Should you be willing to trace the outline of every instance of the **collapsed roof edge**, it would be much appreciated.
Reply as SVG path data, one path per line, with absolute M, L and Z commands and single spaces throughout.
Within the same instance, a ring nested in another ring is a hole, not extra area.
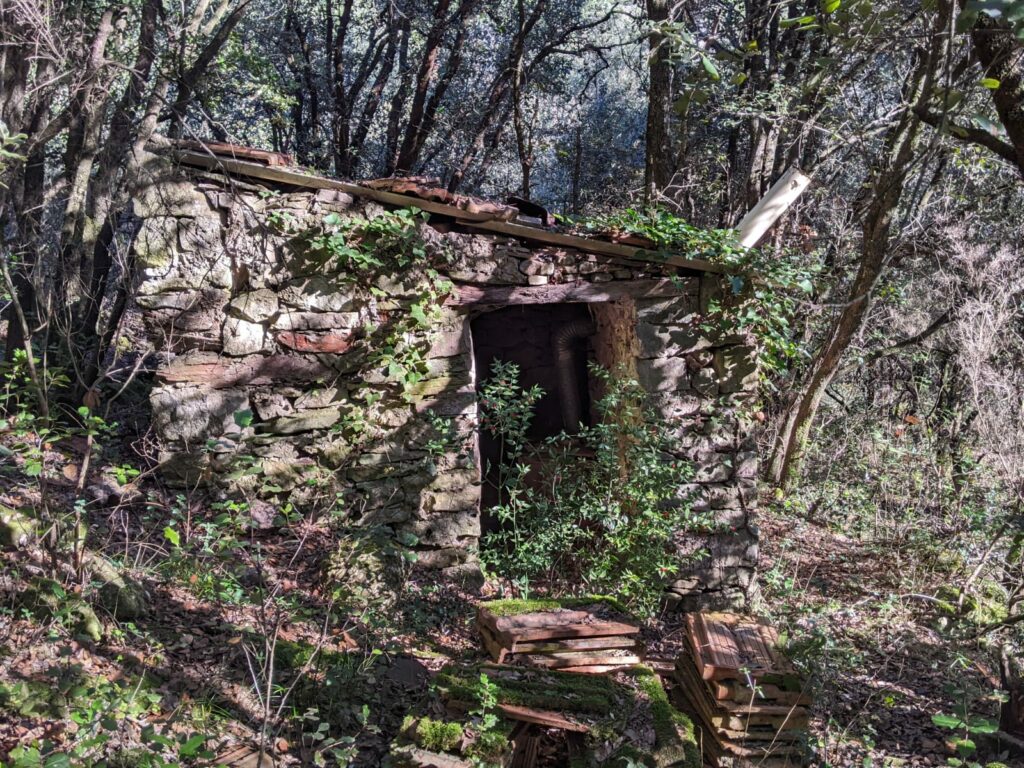
M 535 243 L 573 249 L 598 255 L 640 263 L 670 265 L 689 272 L 727 274 L 738 271 L 726 265 L 666 252 L 649 250 L 635 246 L 554 231 L 511 221 L 496 210 L 500 206 L 489 206 L 481 210 L 470 206 L 463 208 L 437 201 L 312 174 L 295 168 L 285 167 L 274 158 L 284 157 L 278 154 L 228 145 L 222 154 L 185 147 L 181 144 L 155 142 L 147 148 L 159 154 L 169 155 L 181 165 L 212 171 L 227 176 L 241 177 L 267 183 L 307 189 L 331 189 L 392 206 L 417 208 L 431 214 L 449 217 L 467 229 L 503 235 Z M 238 158 L 260 158 L 263 162 Z

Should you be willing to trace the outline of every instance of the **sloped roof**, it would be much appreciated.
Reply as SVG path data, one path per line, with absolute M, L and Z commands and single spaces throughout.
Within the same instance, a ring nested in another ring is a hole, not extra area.
M 694 272 L 726 273 L 729 269 L 724 265 L 663 251 L 634 238 L 626 238 L 626 242 L 574 234 L 544 224 L 546 217 L 523 217 L 518 207 L 446 191 L 438 180 L 419 177 L 379 179 L 353 183 L 316 175 L 294 166 L 289 155 L 222 143 L 175 142 L 157 149 L 168 150 L 180 164 L 262 182 L 299 188 L 336 190 L 360 198 L 373 200 L 391 206 L 418 208 L 434 215 L 449 217 L 466 229 L 505 235 L 530 242 L 571 249 L 634 262 L 666 264 Z

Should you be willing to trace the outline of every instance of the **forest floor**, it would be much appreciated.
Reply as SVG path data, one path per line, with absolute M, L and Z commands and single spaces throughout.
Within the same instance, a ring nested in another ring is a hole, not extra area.
M 919 551 L 906 541 L 856 540 L 825 525 L 796 517 L 762 516 L 761 586 L 764 611 L 785 634 L 791 655 L 808 672 L 816 701 L 810 730 L 821 766 L 937 766 L 956 756 L 954 738 L 968 735 L 934 725 L 932 715 L 951 713 L 960 706 L 980 718 L 997 719 L 998 701 L 992 694 L 999 688 L 999 671 L 990 666 L 991 652 L 975 641 L 959 639 L 948 613 L 934 597 L 949 582 L 941 556 Z
M 410 568 L 397 596 L 363 595 L 358 612 L 342 610 L 341 599 L 353 597 L 325 575 L 337 546 L 327 519 L 286 521 L 258 527 L 239 525 L 240 511 L 198 496 L 190 498 L 137 481 L 122 485 L 107 476 L 108 497 L 101 487 L 85 515 L 93 546 L 131 566 L 149 596 L 147 614 L 122 622 L 98 610 L 103 638 L 83 634 L 74 609 L 81 589 L 55 586 L 60 607 L 46 615 L 27 609 L 24 594 L 43 583 L 50 564 L 31 548 L 5 551 L 0 575 L 0 760 L 19 766 L 11 752 L 35 743 L 43 754 L 67 751 L 83 759 L 113 750 L 123 757 L 110 765 L 173 765 L 139 762 L 138 755 L 174 748 L 179 754 L 236 766 L 254 766 L 260 724 L 268 723 L 266 745 L 280 765 L 346 764 L 379 766 L 404 715 L 428 695 L 430 675 L 450 660 L 477 661 L 485 658 L 473 629 L 475 595 Z M 999 677 L 984 661 L 990 655 L 976 643 L 954 641 L 933 597 L 944 582 L 943 567 L 898 541 L 855 540 L 820 523 L 765 513 L 762 522 L 762 611 L 780 627 L 796 662 L 807 672 L 816 700 L 810 732 L 818 766 L 946 766 L 953 732 L 934 726 L 931 717 L 962 704 L 990 718 L 997 705 L 989 697 Z M 47 503 L 73 508 L 74 477 L 68 455 L 55 448 L 46 459 L 52 474 Z M 0 505 L 16 509 L 40 505 L 39 487 L 13 481 L 14 473 L 0 471 Z M 680 619 L 669 617 L 646 630 L 648 645 L 664 656 L 679 642 Z

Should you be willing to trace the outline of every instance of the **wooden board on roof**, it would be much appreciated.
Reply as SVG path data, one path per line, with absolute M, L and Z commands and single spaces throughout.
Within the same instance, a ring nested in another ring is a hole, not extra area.
M 564 247 L 641 263 L 666 264 L 690 271 L 726 274 L 733 270 L 723 265 L 699 259 L 691 259 L 680 255 L 649 251 L 628 245 L 577 236 L 500 220 L 495 212 L 464 209 L 431 200 L 326 178 L 292 169 L 266 165 L 185 149 L 173 149 L 173 155 L 181 164 L 272 183 L 304 188 L 337 190 L 356 196 L 399 207 L 413 207 L 435 214 L 451 217 L 467 228 L 490 233 L 503 234 L 523 240 Z

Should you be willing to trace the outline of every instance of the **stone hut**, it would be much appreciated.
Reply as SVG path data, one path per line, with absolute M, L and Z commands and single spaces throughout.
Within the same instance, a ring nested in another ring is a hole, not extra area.
M 738 605 L 751 587 L 758 554 L 757 530 L 753 522 L 757 461 L 749 412 L 756 396 L 756 365 L 742 338 L 704 331 L 708 305 L 729 286 L 721 266 L 682 255 L 656 255 L 631 243 L 566 234 L 531 204 L 499 205 L 443 192 L 415 179 L 349 184 L 289 169 L 281 155 L 236 149 L 179 149 L 152 156 L 150 182 L 135 198 L 132 252 L 138 277 L 136 304 L 159 360 L 151 402 L 162 471 L 170 481 L 235 483 L 270 516 L 281 509 L 343 509 L 359 526 L 376 526 L 417 550 L 417 566 L 470 574 L 489 503 L 480 476 L 492 448 L 478 430 L 478 387 L 495 358 L 518 362 L 525 382 L 545 389 L 533 427 L 540 438 L 585 420 L 593 391 L 586 362 L 628 369 L 651 395 L 651 403 L 671 427 L 674 457 L 694 462 L 693 485 L 679 490 L 698 508 L 712 510 L 719 525 L 689 544 L 707 553 L 669 588 L 681 608 Z M 370 263 L 358 242 L 393 238 L 401 269 Z

